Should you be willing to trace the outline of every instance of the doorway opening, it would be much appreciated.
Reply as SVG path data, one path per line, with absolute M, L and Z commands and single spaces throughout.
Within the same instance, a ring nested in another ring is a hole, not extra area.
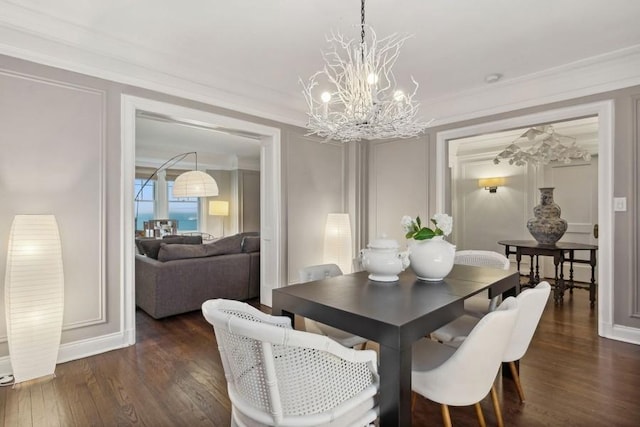
M 123 238 L 122 249 L 122 290 L 121 309 L 126 343 L 130 345 L 135 343 L 135 309 L 134 250 L 134 191 L 136 148 L 136 120 L 139 113 L 160 115 L 181 123 L 214 128 L 235 133 L 247 133 L 258 136 L 260 141 L 260 224 L 261 246 L 260 281 L 260 298 L 262 304 L 271 306 L 271 290 L 284 283 L 283 252 L 281 198 L 280 129 L 203 111 L 138 97 L 123 95 L 121 124 L 122 134 L 121 142 L 122 158 L 122 183 L 121 194 L 122 218 L 121 229 Z
M 497 163 L 493 160 L 504 149 L 516 141 L 521 144 L 527 144 L 522 136 L 533 128 L 523 128 L 463 138 L 449 141 L 448 163 L 451 171 L 451 193 L 452 215 L 455 222 L 452 240 L 459 250 L 478 249 L 502 253 L 506 249 L 497 241 L 506 240 L 533 240 L 526 226 L 540 200 L 539 188 L 552 186 L 554 201 L 561 209 L 561 218 L 567 221 L 568 227 L 560 241 L 592 245 L 597 245 L 597 221 L 598 195 L 597 191 L 598 117 L 589 117 L 578 119 L 540 125 L 550 126 L 565 146 L 575 142 L 575 146 L 588 152 L 591 159 L 575 158 L 568 163 L 555 161 L 545 164 L 528 163 L 517 165 L 503 159 Z M 564 277 L 573 277 L 576 281 L 589 284 L 591 278 L 591 267 L 587 264 L 576 263 L 572 271 L 568 263 L 564 267 Z M 555 267 L 550 257 L 539 257 L 539 274 L 541 278 L 555 278 Z M 520 273 L 531 272 L 530 257 L 523 257 L 521 264 Z M 486 185 L 486 179 L 493 179 L 498 186 L 488 190 L 479 184 Z M 584 258 L 585 253 L 580 252 L 578 258 Z
M 598 250 L 597 304 L 598 318 L 598 334 L 604 337 L 616 339 L 613 320 L 613 207 L 611 202 L 613 198 L 613 102 L 607 101 L 553 110 L 460 128 L 445 131 L 437 133 L 436 188 L 436 211 L 452 212 L 452 197 L 450 167 L 448 160 L 449 143 L 454 140 L 521 128 L 536 126 L 541 124 L 552 123 L 589 117 L 596 117 L 598 125 L 597 136 L 597 215 L 599 227 Z M 530 206 L 524 206 L 523 210 L 527 210 Z

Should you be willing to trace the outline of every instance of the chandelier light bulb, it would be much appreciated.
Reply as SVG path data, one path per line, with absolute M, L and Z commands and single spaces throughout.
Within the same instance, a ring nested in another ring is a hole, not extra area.
M 377 84 L 379 79 L 377 75 L 378 74 L 373 73 L 369 73 L 367 77 L 367 83 L 370 85 L 375 85 Z
M 398 90 L 396 92 L 395 90 L 393 97 L 396 102 L 401 102 L 404 100 L 405 96 L 403 92 L 404 91 Z
M 325 91 L 321 93 L 321 99 L 323 103 L 328 103 L 331 99 L 331 95 L 329 92 Z

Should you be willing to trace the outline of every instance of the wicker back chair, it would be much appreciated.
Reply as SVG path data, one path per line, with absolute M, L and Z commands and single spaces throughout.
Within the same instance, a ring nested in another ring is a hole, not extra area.
M 371 350 L 358 351 L 344 347 L 327 337 L 291 329 L 289 318 L 269 316 L 242 302 L 218 299 L 206 301 L 202 306 L 203 315 L 213 326 L 228 386 L 228 391 L 232 406 L 232 426 L 367 426 L 376 419 L 378 411 L 375 398 L 379 385 L 376 353 Z

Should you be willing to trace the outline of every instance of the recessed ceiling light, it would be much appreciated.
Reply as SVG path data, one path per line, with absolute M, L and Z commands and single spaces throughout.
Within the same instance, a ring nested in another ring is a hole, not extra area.
M 485 82 L 490 84 L 499 81 L 503 76 L 502 74 L 498 73 L 493 73 L 486 76 L 485 77 Z

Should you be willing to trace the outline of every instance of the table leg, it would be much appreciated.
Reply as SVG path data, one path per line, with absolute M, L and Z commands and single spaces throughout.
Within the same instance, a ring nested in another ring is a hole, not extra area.
M 534 256 L 532 255 L 530 255 L 530 266 L 529 281 L 528 285 L 532 288 L 535 284 L 534 265 Z
M 536 271 L 535 276 L 535 282 L 531 285 L 533 286 L 537 285 L 540 281 L 539 268 L 539 256 L 537 255 L 535 256 L 535 260 L 536 268 L 535 266 Z
M 561 251 L 559 254 L 553 256 L 555 270 L 555 274 L 554 281 L 555 279 L 554 296 L 554 300 L 556 305 L 563 304 L 564 286 L 564 275 L 562 271 L 564 258 Z M 558 270 L 560 267 L 560 273 L 558 276 Z
M 521 261 L 522 256 L 520 251 L 517 247 L 516 250 L 516 262 L 518 274 L 520 277 L 520 271 Z M 519 276 L 518 280 L 520 280 L 520 278 Z M 508 245 L 507 248 L 509 248 Z M 508 255 L 507 256 L 508 258 Z
M 595 272 L 596 260 L 596 251 L 591 249 L 590 254 L 591 277 L 589 289 L 590 299 L 590 307 L 593 308 L 595 304 L 596 294 Z
M 290 318 L 292 327 L 295 328 L 295 314 L 287 311 L 282 310 L 282 309 L 274 300 L 272 303 L 272 308 L 271 315 L 276 316 L 286 316 Z
M 574 271 L 573 267 L 574 255 L 574 251 L 570 249 L 569 253 L 570 261 L 569 289 L 571 295 L 573 294 L 574 282 Z
M 379 367 L 380 381 L 379 401 L 380 413 L 380 427 L 398 427 L 411 426 L 411 347 L 400 350 L 388 347 L 384 345 L 380 344 L 380 363 Z

